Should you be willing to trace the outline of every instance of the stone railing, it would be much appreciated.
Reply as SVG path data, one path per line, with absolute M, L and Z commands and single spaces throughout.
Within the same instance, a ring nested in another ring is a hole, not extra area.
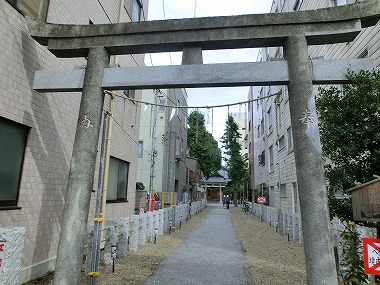
M 0 285 L 18 285 L 21 267 L 26 229 L 25 227 L 0 227 Z
M 128 251 L 136 252 L 140 246 L 144 245 L 147 242 L 153 242 L 154 238 L 160 236 L 174 228 L 186 220 L 192 215 L 196 214 L 203 210 L 207 205 L 206 200 L 202 200 L 188 204 L 179 204 L 169 208 L 160 209 L 152 212 L 141 213 L 128 217 L 123 217 L 116 221 L 107 221 L 105 230 L 104 251 L 104 260 L 105 264 L 111 265 L 113 260 L 111 254 L 112 248 L 116 245 L 116 254 L 117 258 L 125 258 Z M 89 270 L 89 266 L 91 254 L 91 240 L 93 228 L 90 231 L 86 253 L 87 266 L 85 267 Z
M 294 240 L 296 240 L 300 243 L 303 243 L 302 227 L 301 218 L 298 213 L 291 213 L 287 211 L 282 210 L 260 204 L 253 203 L 252 212 L 254 215 L 260 217 L 262 221 L 267 222 L 271 227 L 276 227 L 276 231 L 277 231 L 281 234 L 285 234 Z

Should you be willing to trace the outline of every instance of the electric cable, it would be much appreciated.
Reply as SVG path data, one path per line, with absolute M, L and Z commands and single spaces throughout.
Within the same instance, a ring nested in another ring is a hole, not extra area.
M 138 147 L 139 145 L 138 141 L 137 143 L 136 140 L 132 137 L 128 134 L 128 133 L 123 127 L 113 116 L 113 114 L 109 113 L 108 114 L 113 120 L 121 129 Z M 149 151 L 148 151 L 142 147 L 141 149 L 145 152 L 150 156 L 152 156 Z M 155 158 L 156 160 L 163 161 L 162 159 L 156 158 Z M 102 109 L 105 111 L 107 111 L 104 108 Z

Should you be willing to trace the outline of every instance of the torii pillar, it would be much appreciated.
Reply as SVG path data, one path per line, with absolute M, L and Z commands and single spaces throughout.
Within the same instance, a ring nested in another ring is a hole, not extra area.
M 299 191 L 299 197 L 302 207 L 301 216 L 305 249 L 306 265 L 308 284 L 337 284 L 337 276 L 335 268 L 334 255 L 332 241 L 330 237 L 330 222 L 325 178 L 323 168 L 324 163 L 322 159 L 321 147 L 313 88 L 311 68 L 308 53 L 308 45 L 304 35 L 288 37 L 284 45 L 284 55 L 288 61 L 289 77 L 289 104 L 294 143 L 294 151 L 297 177 L 297 181 L 299 189 L 308 189 L 308 191 Z M 321 272 L 323 275 L 323 280 L 321 280 Z M 317 226 L 320 224 L 324 226 Z
M 89 49 L 84 81 L 77 128 L 74 143 L 65 202 L 62 222 L 62 226 L 56 262 L 56 269 L 54 275 L 54 285 L 60 285 L 72 284 L 73 280 L 80 280 L 80 270 L 83 259 L 83 247 L 86 236 L 84 234 L 87 229 L 87 223 L 95 170 L 95 164 L 97 153 L 99 136 L 103 109 L 104 95 L 102 87 L 103 73 L 103 68 L 109 64 L 109 56 L 104 47 L 93 47 Z

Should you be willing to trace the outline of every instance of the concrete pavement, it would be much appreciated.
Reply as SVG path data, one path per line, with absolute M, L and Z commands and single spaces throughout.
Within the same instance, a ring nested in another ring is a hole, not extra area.
M 220 205 L 209 205 L 212 209 L 208 216 L 199 227 L 199 228 L 192 232 L 176 250 L 164 260 L 154 272 L 144 283 L 144 285 L 165 284 L 188 285 L 208 285 L 213 284 L 221 285 L 226 284 L 243 285 L 252 285 L 250 276 L 244 265 L 244 256 L 241 245 L 233 229 L 230 211 L 225 209 Z

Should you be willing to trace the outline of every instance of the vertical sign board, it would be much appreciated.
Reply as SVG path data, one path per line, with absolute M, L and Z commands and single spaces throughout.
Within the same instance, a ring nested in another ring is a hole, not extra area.
M 380 275 L 380 239 L 368 238 L 364 238 L 362 239 L 363 243 L 363 247 L 364 265 L 364 272 L 367 274 L 376 275 Z
M 365 221 L 380 222 L 380 179 L 377 179 L 364 184 L 348 190 L 346 191 L 351 192 L 352 198 L 353 214 L 354 220 L 361 221 Z

